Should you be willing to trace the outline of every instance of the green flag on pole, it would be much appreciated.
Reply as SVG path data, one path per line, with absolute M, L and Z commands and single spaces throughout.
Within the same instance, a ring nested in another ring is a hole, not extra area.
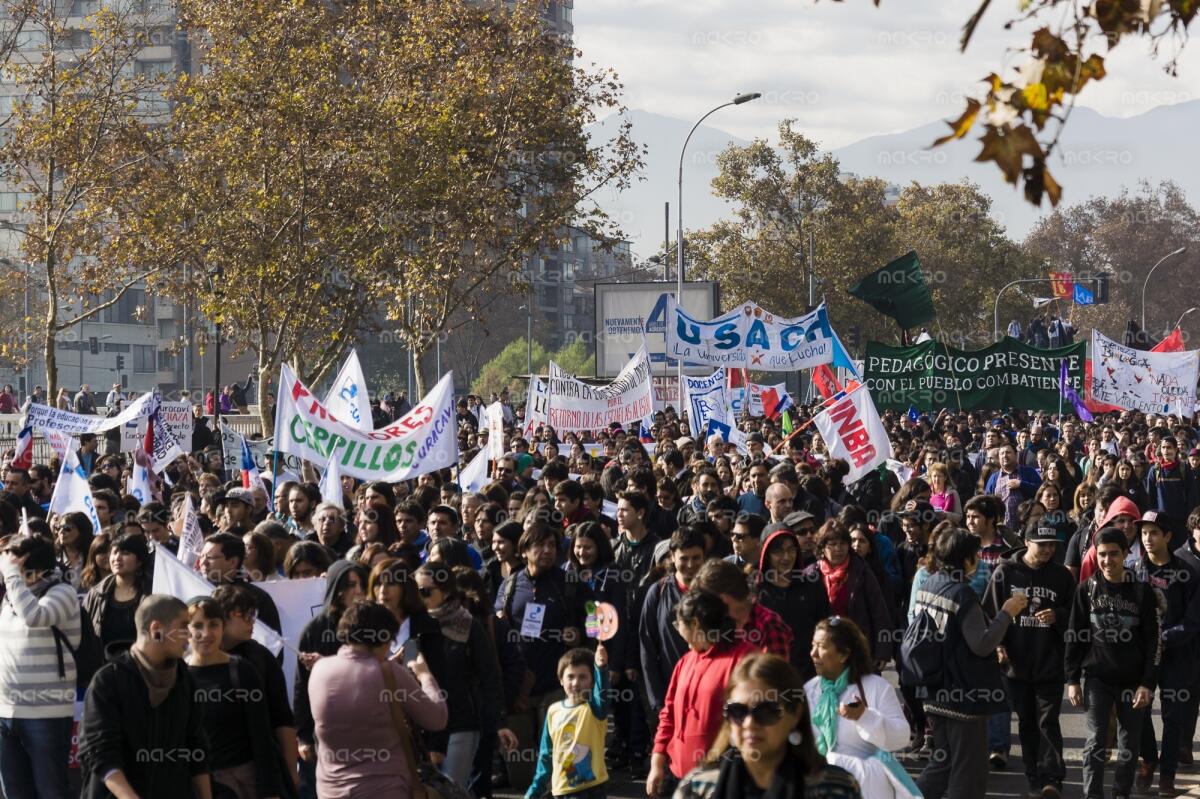
M 849 289 L 849 293 L 867 303 L 883 314 L 895 319 L 903 329 L 909 329 L 936 317 L 931 296 L 915 251 L 911 251 L 863 278 Z

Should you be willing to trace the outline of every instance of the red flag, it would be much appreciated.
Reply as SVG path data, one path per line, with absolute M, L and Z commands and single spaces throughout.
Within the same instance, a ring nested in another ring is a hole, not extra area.
M 1185 349 L 1181 328 L 1175 328 L 1170 335 L 1165 338 L 1152 348 L 1150 352 L 1181 352 Z
M 728 384 L 728 388 L 737 388 L 746 386 L 749 382 L 745 369 L 735 368 L 727 369 Z
M 1073 275 L 1069 272 L 1050 272 L 1049 274 L 1052 284 L 1052 288 L 1054 297 L 1062 299 L 1072 299 L 1074 289 L 1073 282 Z
M 835 374 L 828 365 L 823 364 L 814 368 L 812 374 L 812 379 L 815 386 L 823 399 L 828 400 L 836 394 L 843 390 L 839 383 Z

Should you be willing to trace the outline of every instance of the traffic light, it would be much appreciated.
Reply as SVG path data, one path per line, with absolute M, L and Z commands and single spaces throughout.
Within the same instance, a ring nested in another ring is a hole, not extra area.
M 1100 273 L 1096 278 L 1095 302 L 1099 304 L 1109 302 L 1109 283 L 1110 275 L 1107 273 Z
M 125 360 L 123 355 L 116 355 L 116 368 L 118 372 L 123 371 L 124 367 Z
M 99 355 L 99 341 L 97 337 L 89 337 L 89 347 L 91 355 Z

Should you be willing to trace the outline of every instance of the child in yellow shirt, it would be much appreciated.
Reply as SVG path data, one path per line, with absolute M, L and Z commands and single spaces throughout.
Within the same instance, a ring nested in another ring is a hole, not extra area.
M 542 733 L 537 768 L 532 782 L 526 793 L 526 799 L 533 799 L 544 794 L 548 786 L 554 797 L 571 797 L 575 799 L 604 799 L 608 776 L 605 764 L 605 745 L 608 705 L 607 654 L 603 644 L 599 644 L 595 654 L 584 648 L 571 649 L 559 659 L 557 674 L 567 698 L 548 707 Z

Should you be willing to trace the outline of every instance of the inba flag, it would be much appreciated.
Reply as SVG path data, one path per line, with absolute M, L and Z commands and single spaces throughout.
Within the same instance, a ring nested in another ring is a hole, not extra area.
M 904 330 L 935 318 L 933 303 L 916 251 L 911 251 L 864 277 L 848 290 L 851 295 L 866 302 L 881 313 L 895 319 Z
M 855 482 L 893 456 L 893 451 L 887 434 L 868 391 L 860 389 L 847 394 L 844 398 L 815 417 L 813 421 L 827 446 L 830 459 L 839 458 L 850 464 L 850 470 L 845 479 L 847 484 Z

